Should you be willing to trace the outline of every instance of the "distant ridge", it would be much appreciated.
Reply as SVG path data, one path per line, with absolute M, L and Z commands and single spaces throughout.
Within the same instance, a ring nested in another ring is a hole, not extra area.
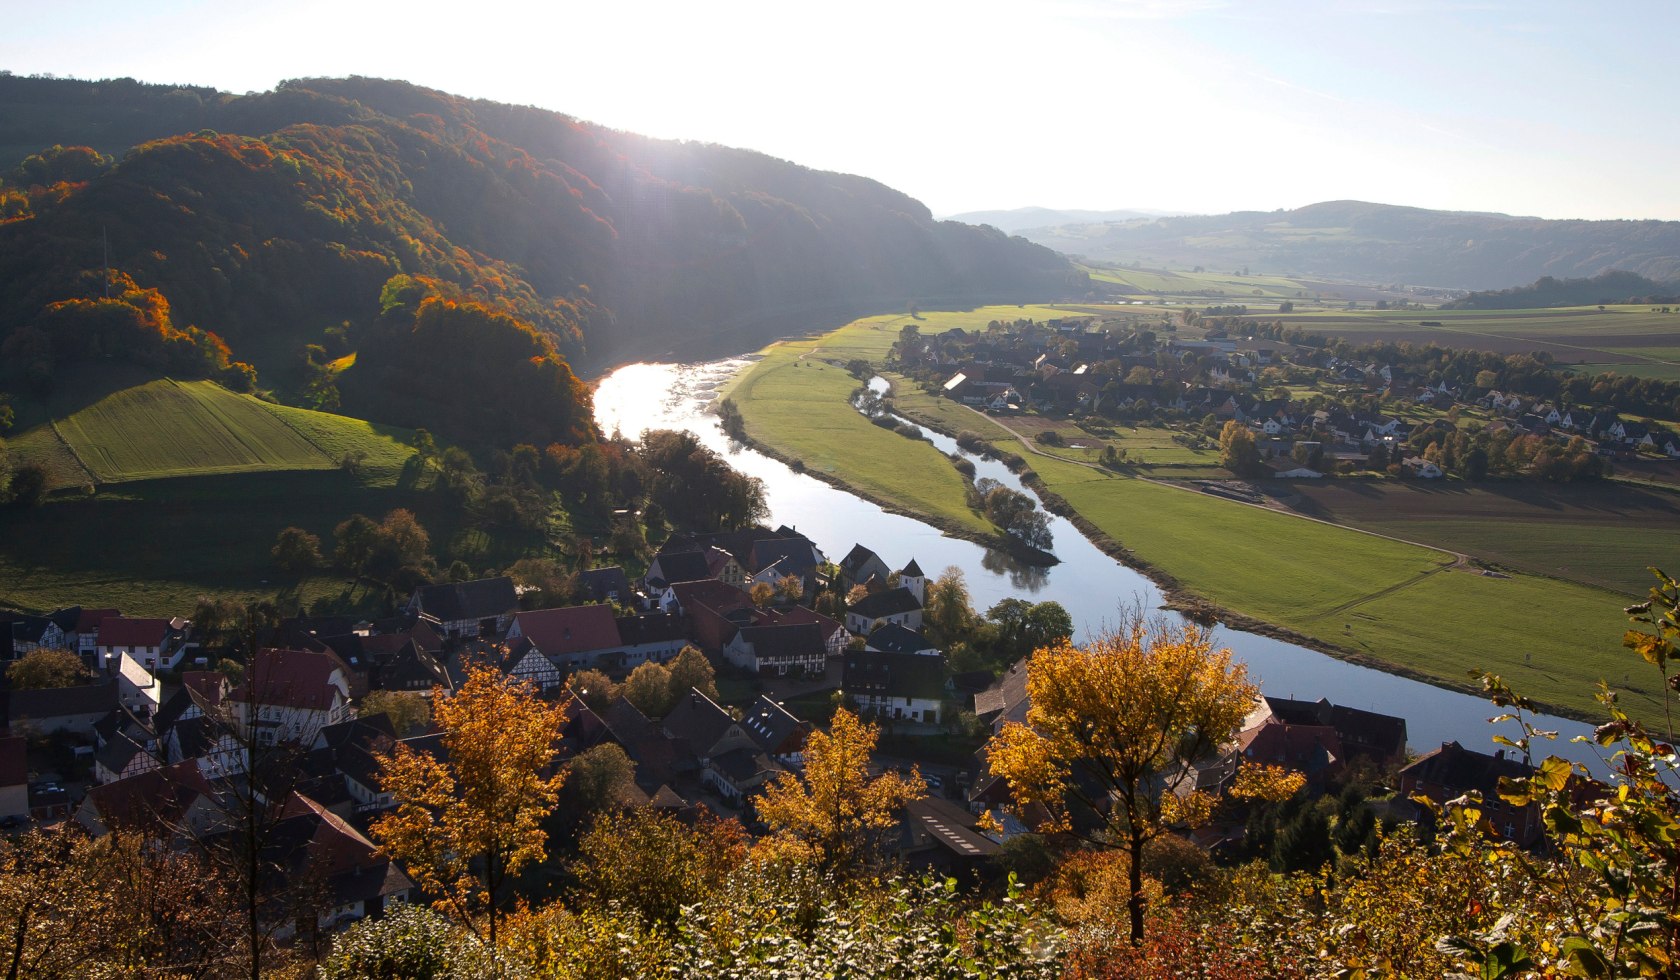
M 1146 209 L 1094 210 L 1073 209 L 1069 210 L 1038 207 L 1024 207 L 1014 209 L 973 211 L 949 216 L 947 220 L 977 225 L 989 225 L 1010 234 L 1018 234 L 1028 230 L 1075 224 L 1118 222 L 1185 215 L 1190 212 Z
M 1476 290 L 1500 289 L 1542 278 L 1589 278 L 1614 269 L 1632 272 L 1659 283 L 1680 280 L 1680 222 L 1648 220 L 1554 220 L 1481 212 L 1455 212 L 1346 200 L 1323 202 L 1291 210 L 1080 223 L 1024 230 L 1024 237 L 1072 256 L 1166 268 L 1250 269 L 1254 272 Z

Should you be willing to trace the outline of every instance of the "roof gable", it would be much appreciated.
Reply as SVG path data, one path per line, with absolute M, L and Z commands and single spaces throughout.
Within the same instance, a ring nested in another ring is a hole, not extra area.
M 606 605 L 588 605 L 516 613 L 514 619 L 520 635 L 528 639 L 547 657 L 554 658 L 584 652 L 614 648 L 622 645 L 621 635 L 611 607 Z
M 423 586 L 416 590 L 415 600 L 421 613 L 443 622 L 498 617 L 518 608 L 518 598 L 512 579 L 506 576 L 465 582 Z

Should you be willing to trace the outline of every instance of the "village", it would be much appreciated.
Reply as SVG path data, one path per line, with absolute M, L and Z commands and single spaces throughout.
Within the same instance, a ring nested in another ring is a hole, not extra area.
M 637 582 L 618 567 L 590 568 L 580 577 L 593 602 L 527 610 L 511 577 L 419 586 L 396 616 L 374 621 L 297 615 L 255 639 L 249 661 L 230 670 L 228 652 L 204 644 L 188 619 L 132 619 L 113 609 L 66 608 L 46 616 L 0 614 L 0 657 L 14 665 L 53 651 L 71 651 L 87 671 L 79 684 L 31 688 L 11 682 L 4 696 L 8 734 L 0 739 L 0 825 L 11 831 L 70 823 L 96 836 L 124 827 L 172 848 L 194 847 L 224 831 L 240 801 L 279 809 L 276 866 L 319 877 L 331 893 L 317 926 L 331 930 L 420 897 L 411 879 L 370 840 L 369 823 L 396 804 L 381 784 L 379 757 L 400 743 L 420 752 L 441 752 L 440 732 L 364 709 L 391 693 L 410 698 L 448 697 L 470 664 L 490 664 L 568 711 L 554 766 L 574 766 L 605 745 L 617 746 L 634 768 L 598 805 L 739 818 L 749 832 L 762 832 L 753 801 L 769 782 L 799 771 L 813 723 L 843 705 L 893 735 L 871 763 L 875 771 L 919 769 L 928 793 L 902 807 L 889 849 L 908 866 L 968 879 L 996 879 L 1009 839 L 1026 833 L 1003 780 L 990 775 L 980 745 L 1009 721 L 1024 722 L 1029 706 L 1023 659 L 992 670 L 956 670 L 923 622 L 933 583 L 911 557 L 897 570 L 861 543 L 836 563 L 792 527 L 671 537 Z M 1405 719 L 1318 701 L 1262 697 L 1233 741 L 1174 777 L 1173 791 L 1224 794 L 1247 764 L 1281 766 L 1304 774 L 1310 796 L 1336 794 L 1355 782 L 1383 822 L 1420 819 L 1415 793 L 1443 802 L 1479 789 L 1495 829 L 1525 847 L 1540 837 L 1538 809 L 1499 803 L 1498 779 L 1528 772 L 1518 760 L 1446 744 L 1415 758 L 1408 752 Z M 1227 818 L 1186 833 L 1212 856 L 1246 847 L 1243 820 Z M 638 707 L 633 675 L 679 664 L 667 691 Z M 278 752 L 293 776 L 279 784 L 252 772 Z
M 1466 369 L 1462 379 L 1427 362 L 1456 352 L 1396 345 L 1378 347 L 1388 358 L 1359 357 L 1369 351 L 1250 319 L 1245 307 L 1211 307 L 1202 314 L 1186 311 L 1184 337 L 1175 322 L 1140 323 L 1134 316 L 1111 324 L 1091 316 L 992 324 L 983 332 L 956 329 L 925 337 L 908 329 L 894 349 L 900 369 L 946 397 L 1001 418 L 1021 414 L 1101 420 L 1174 430 L 1178 445 L 1201 449 L 1225 422 L 1235 421 L 1252 433 L 1257 470 L 1242 475 L 1302 480 L 1371 471 L 1425 480 L 1451 475 L 1481 480 L 1490 472 L 1560 481 L 1608 473 L 1607 463 L 1659 464 L 1680 458 L 1680 434 L 1657 420 L 1625 418 L 1611 407 L 1594 408 L 1500 387 L 1495 372 Z M 1109 465 L 1151 463 L 1154 475 L 1169 477 L 1180 456 L 1139 452 L 1102 458 Z M 1658 465 L 1658 478 L 1674 480 L 1674 467 Z M 1484 451 L 1478 463 L 1467 458 L 1478 445 Z M 1548 465 L 1553 457 L 1567 458 L 1567 466 Z M 1108 434 L 1085 426 L 1097 438 Z

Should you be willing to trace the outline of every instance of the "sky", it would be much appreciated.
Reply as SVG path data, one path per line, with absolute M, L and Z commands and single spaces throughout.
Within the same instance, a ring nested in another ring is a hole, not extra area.
M 1565 218 L 1680 218 L 1680 71 L 1671 58 L 1680 12 L 1673 0 L 1623 0 L 1608 4 L 1527 0 L 850 0 L 846 3 L 635 0 L 459 3 L 298 0 L 285 4 L 189 0 L 28 3 L 0 0 L 0 69 L 29 74 L 206 85 L 237 93 L 270 89 L 286 78 L 358 75 L 397 78 L 466 96 L 533 105 L 626 131 L 746 147 L 812 167 L 866 175 L 920 199 L 938 215 L 1029 206 L 1092 209 L 1140 208 L 1204 213 L 1289 208 L 1336 199 Z

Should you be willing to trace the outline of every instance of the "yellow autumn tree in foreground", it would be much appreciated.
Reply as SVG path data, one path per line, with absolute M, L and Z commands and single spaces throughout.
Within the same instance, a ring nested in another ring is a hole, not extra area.
M 806 743 L 803 778 L 787 773 L 768 786 L 757 804 L 758 814 L 783 840 L 794 842 L 808 850 L 823 869 L 847 873 L 870 860 L 876 836 L 895 824 L 897 808 L 925 794 L 925 785 L 916 769 L 906 776 L 890 772 L 871 777 L 868 765 L 879 735 L 876 726 L 862 723 L 855 715 L 843 708 L 835 712 L 829 732 L 813 732 Z
M 1191 765 L 1233 738 L 1259 693 L 1227 649 L 1214 650 L 1209 632 L 1193 624 L 1177 625 L 1139 618 L 1078 648 L 1066 642 L 1036 651 L 1027 664 L 1030 707 L 1025 724 L 1009 723 L 988 743 L 987 758 L 991 771 L 1005 779 L 1018 805 L 1040 807 L 1049 817 L 1043 829 L 1075 834 L 1106 846 L 1124 847 L 1129 855 L 1129 910 L 1132 941 L 1142 941 L 1145 905 L 1142 872 L 1144 845 L 1174 822 L 1189 822 L 1211 810 L 1211 800 L 1194 790 Z
M 553 808 L 566 772 L 549 773 L 566 715 L 564 705 L 539 701 L 530 686 L 483 665 L 469 667 L 466 681 L 452 697 L 434 688 L 434 721 L 444 731 L 438 756 L 399 743 L 391 754 L 381 756 L 382 784 L 396 799 L 398 807 L 371 827 L 377 839 L 423 889 L 442 896 L 437 905 L 471 925 L 480 908 L 487 912 L 490 944 L 496 944 L 498 898 L 512 874 L 543 856 L 546 835 L 540 824 Z

